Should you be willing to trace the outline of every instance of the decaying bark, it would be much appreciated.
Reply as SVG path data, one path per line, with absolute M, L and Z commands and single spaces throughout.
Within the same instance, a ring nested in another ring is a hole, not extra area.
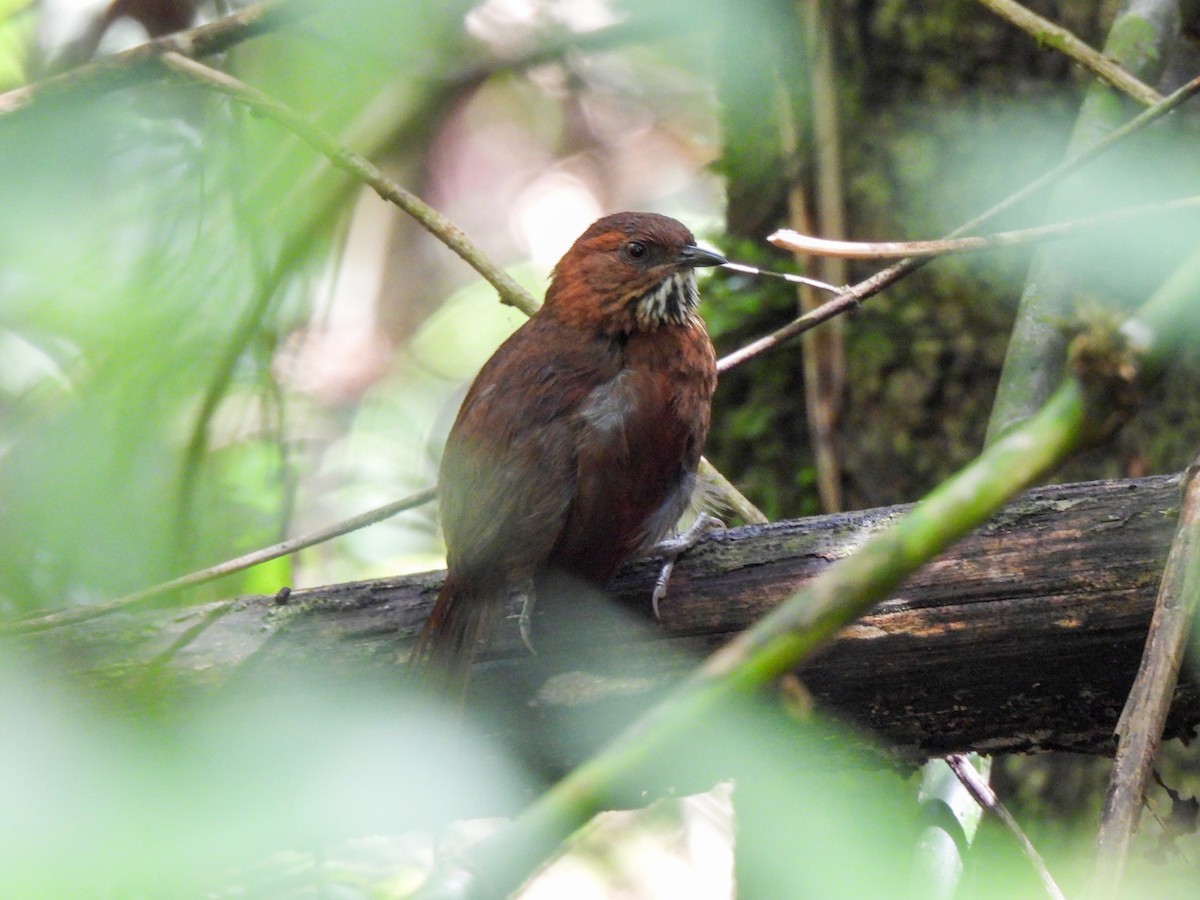
M 1024 494 L 982 529 L 927 567 L 871 614 L 852 627 L 800 674 L 818 707 L 872 730 L 907 759 L 974 750 L 988 753 L 1056 749 L 1109 753 L 1113 730 L 1137 667 L 1180 503 L 1177 477 L 1053 486 Z M 613 589 L 614 603 L 584 602 L 566 613 L 540 607 L 539 656 L 528 655 L 510 618 L 475 670 L 471 702 L 487 710 L 500 730 L 551 768 L 569 765 L 654 699 L 700 655 L 744 627 L 905 510 L 897 507 L 719 531 L 680 561 L 659 622 L 651 621 L 648 602 L 657 565 L 645 561 L 625 568 Z M 285 602 L 258 596 L 182 611 L 109 617 L 73 629 L 70 638 L 91 671 L 126 670 L 148 660 L 200 683 L 221 683 L 235 672 L 263 671 L 280 662 L 316 662 L 329 674 L 369 671 L 403 674 L 402 659 L 437 591 L 441 573 L 295 591 Z M 1187 734 L 1200 719 L 1200 695 L 1186 677 L 1177 691 L 1167 736 Z M 26 640 L 62 640 L 59 631 Z

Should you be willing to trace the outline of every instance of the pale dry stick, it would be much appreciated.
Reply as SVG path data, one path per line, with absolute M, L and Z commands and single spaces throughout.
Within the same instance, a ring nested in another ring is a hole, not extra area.
M 295 113 L 290 108 L 259 90 L 231 76 L 177 53 L 168 52 L 161 55 L 162 63 L 178 74 L 225 94 L 290 131 L 327 158 L 336 166 L 371 187 L 384 199 L 398 206 L 472 267 L 497 290 L 503 302 L 530 314 L 541 305 L 506 272 L 487 257 L 460 228 L 386 175 L 365 157 L 340 145 L 329 133 Z
M 1065 900 L 1064 896 L 1054 880 L 1045 862 L 1019 824 L 999 799 L 991 787 L 963 755 L 955 754 L 945 758 L 948 766 L 975 801 L 986 811 L 995 814 L 1014 836 L 1037 872 L 1048 895 L 1056 900 Z
M 980 3 L 999 16 L 1032 36 L 1039 45 L 1048 46 L 1060 51 L 1082 65 L 1111 86 L 1147 106 L 1161 102 L 1162 96 L 1123 67 L 1087 44 L 1065 28 L 1042 17 L 1013 0 L 979 0 Z
M 858 283 L 847 287 L 836 297 L 779 329 L 727 355 L 718 361 L 718 372 L 725 372 L 788 341 L 804 331 L 857 306 L 865 300 L 925 265 L 932 257 L 908 257 Z M 1166 115 L 1200 92 L 1200 76 L 1178 89 L 1159 103 L 1146 110 L 1083 151 L 1057 165 L 984 212 L 950 232 L 946 238 L 956 238 L 975 230 L 981 225 L 1051 184 L 1061 179 L 1102 153 Z
M 1140 667 L 1116 727 L 1118 742 L 1097 839 L 1093 895 L 1108 896 L 1118 890 L 1128 855 L 1135 836 L 1166 719 L 1169 712 L 1197 603 L 1200 599 L 1200 455 L 1190 465 L 1184 477 L 1183 499 L 1176 531 L 1164 571 Z
M 429 502 L 436 496 L 436 488 L 429 487 L 403 498 L 323 529 L 276 544 L 107 602 L 65 610 L 7 623 L 0 623 L 0 634 L 25 634 L 83 622 L 118 611 L 134 608 L 168 592 L 196 586 L 333 539 Z
M 925 241 L 899 242 L 868 242 L 838 241 L 807 235 L 788 229 L 779 230 L 768 237 L 769 242 L 784 249 L 813 256 L 827 256 L 852 259 L 884 259 L 955 254 L 985 249 L 1015 246 L 1043 240 L 1066 237 L 1078 232 L 1101 227 L 1132 218 L 1172 212 L 1200 206 L 1200 195 L 1168 201 L 1122 208 L 1086 218 L 985 235 Z

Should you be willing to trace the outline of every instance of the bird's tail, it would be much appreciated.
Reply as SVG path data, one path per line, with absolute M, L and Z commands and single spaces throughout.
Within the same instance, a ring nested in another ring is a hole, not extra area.
M 437 692 L 461 701 L 465 695 L 471 667 L 479 642 L 492 633 L 501 605 L 495 591 L 476 588 L 448 576 L 433 608 L 416 641 L 409 663 L 428 686 Z

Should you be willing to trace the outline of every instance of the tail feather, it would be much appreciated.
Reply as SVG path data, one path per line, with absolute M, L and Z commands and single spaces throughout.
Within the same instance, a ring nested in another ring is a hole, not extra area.
M 491 635 L 500 604 L 492 592 L 475 589 L 448 576 L 432 610 L 416 641 L 409 663 L 434 691 L 461 700 L 465 697 L 471 667 L 479 642 Z

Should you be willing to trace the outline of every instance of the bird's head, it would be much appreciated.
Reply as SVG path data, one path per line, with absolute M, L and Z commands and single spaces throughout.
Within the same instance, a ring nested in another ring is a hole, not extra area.
M 624 212 L 598 219 L 575 242 L 555 267 L 546 299 L 546 310 L 575 325 L 611 334 L 653 330 L 666 324 L 689 324 L 699 300 L 694 268 L 724 264 L 724 257 L 696 246 L 693 234 L 677 220 L 653 213 Z

